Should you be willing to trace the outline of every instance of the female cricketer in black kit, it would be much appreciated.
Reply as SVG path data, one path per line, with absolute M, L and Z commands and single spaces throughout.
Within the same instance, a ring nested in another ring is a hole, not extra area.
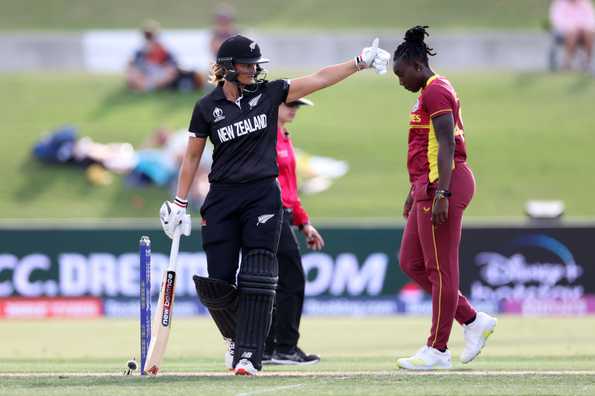
M 225 364 L 238 375 L 255 375 L 260 369 L 265 338 L 269 330 L 278 277 L 278 266 L 276 256 L 283 212 L 279 186 L 276 179 L 278 172 L 276 160 L 277 112 L 281 103 L 294 101 L 316 91 L 335 84 L 362 69 L 373 68 L 380 73 L 385 73 L 391 55 L 379 48 L 377 39 L 371 47 L 367 47 L 353 60 L 324 68 L 313 74 L 292 80 L 267 81 L 259 78 L 262 71 L 260 65 L 269 61 L 262 57 L 258 43 L 238 34 L 223 42 L 217 54 L 217 62 L 211 69 L 211 80 L 218 86 L 195 104 L 189 129 L 190 136 L 180 172 L 175 202 L 164 202 L 160 212 L 162 225 L 167 235 L 173 237 L 177 227 L 183 227 L 189 219 L 186 215 L 187 196 L 208 137 L 214 145 L 212 170 L 209 176 L 210 190 L 201 209 L 203 247 L 206 254 L 209 278 L 194 276 L 197 292 L 229 346 Z

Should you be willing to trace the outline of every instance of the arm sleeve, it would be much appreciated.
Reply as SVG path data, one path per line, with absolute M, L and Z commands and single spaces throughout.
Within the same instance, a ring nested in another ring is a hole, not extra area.
M 282 103 L 284 103 L 287 98 L 291 81 L 284 79 L 276 80 L 269 82 L 268 87 L 269 93 L 272 99 L 274 104 L 279 105 Z
M 190 122 L 189 128 L 188 130 L 190 134 L 196 137 L 205 138 L 209 136 L 209 132 L 210 130 L 209 125 L 201 111 L 200 106 L 200 102 L 195 105 Z
M 299 226 L 305 224 L 309 223 L 309 217 L 306 211 L 303 207 L 301 203 L 301 200 L 298 198 L 295 202 L 292 209 L 293 213 L 293 225 Z
M 425 111 L 429 114 L 431 118 L 453 111 L 453 100 L 452 95 L 449 91 L 442 87 L 438 86 L 430 86 L 424 94 L 423 103 L 424 108 L 425 106 Z

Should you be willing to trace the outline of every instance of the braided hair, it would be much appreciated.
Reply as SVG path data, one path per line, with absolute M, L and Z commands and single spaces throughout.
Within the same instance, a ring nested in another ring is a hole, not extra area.
M 422 62 L 426 65 L 428 65 L 428 55 L 431 56 L 437 55 L 432 48 L 428 47 L 424 41 L 425 37 L 430 35 L 427 31 L 428 26 L 420 26 L 418 25 L 406 31 L 404 39 L 405 41 L 400 44 L 395 51 L 393 60 L 396 62 L 399 59 L 414 60 L 418 60 Z

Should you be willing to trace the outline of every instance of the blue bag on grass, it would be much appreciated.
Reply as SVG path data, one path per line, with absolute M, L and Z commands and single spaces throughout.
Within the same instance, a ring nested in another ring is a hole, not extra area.
M 77 127 L 65 125 L 52 131 L 46 136 L 36 143 L 33 149 L 33 156 L 42 161 L 48 163 L 65 163 L 71 161 L 73 158 L 73 152 L 76 140 L 77 140 Z

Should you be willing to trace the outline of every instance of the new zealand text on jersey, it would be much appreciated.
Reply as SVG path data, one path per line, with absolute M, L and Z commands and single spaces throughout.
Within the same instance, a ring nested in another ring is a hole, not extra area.
M 262 130 L 267 128 L 267 119 L 266 114 L 261 114 L 248 119 L 242 120 L 235 123 L 218 129 L 217 131 L 219 138 L 221 142 L 225 142 L 247 134 Z

